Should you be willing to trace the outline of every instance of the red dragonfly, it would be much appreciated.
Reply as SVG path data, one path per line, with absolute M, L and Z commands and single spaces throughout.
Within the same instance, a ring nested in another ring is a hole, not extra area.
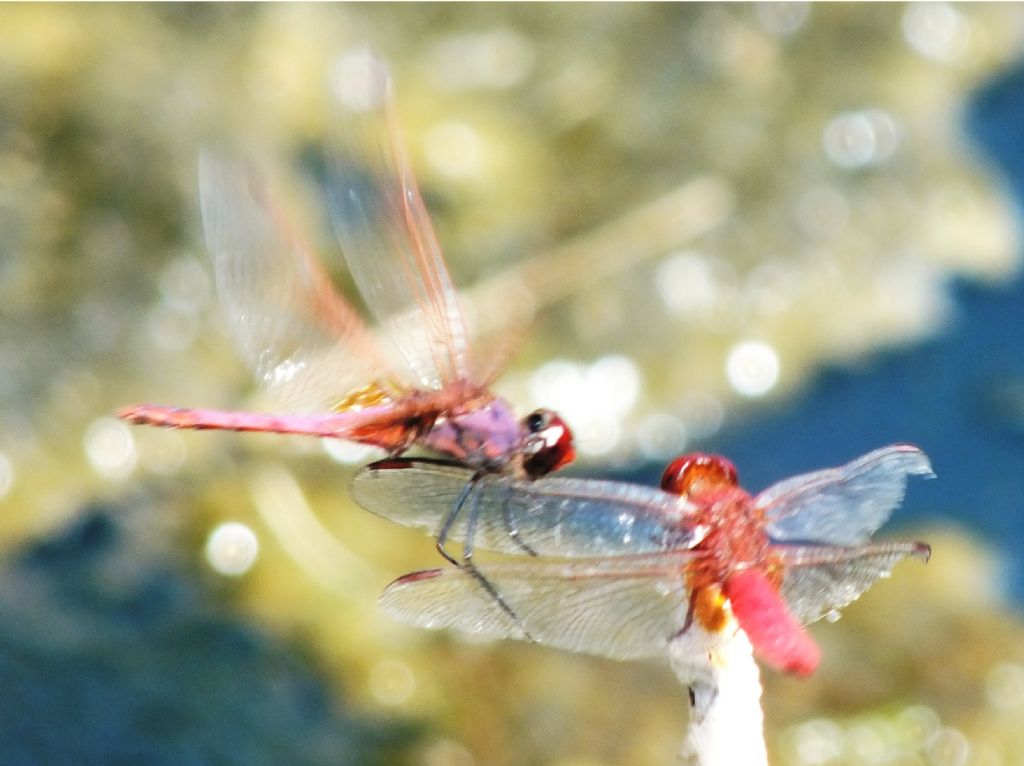
M 872 542 L 870 538 L 902 500 L 909 475 L 933 476 L 927 457 L 916 446 L 893 445 L 872 452 L 842 466 L 801 475 L 779 482 L 753 497 L 739 487 L 735 467 L 724 457 L 695 453 L 678 458 L 667 467 L 659 489 L 617 482 L 552 477 L 531 482 L 508 476 L 486 476 L 472 484 L 470 501 L 475 512 L 452 520 L 449 511 L 473 473 L 464 467 L 438 461 L 395 459 L 373 463 L 355 476 L 354 493 L 358 502 L 373 513 L 439 535 L 443 524 L 450 539 L 501 553 L 546 557 L 531 560 L 429 570 L 406 575 L 389 585 L 380 599 L 386 612 L 400 620 L 431 629 L 446 627 L 484 636 L 525 639 L 565 649 L 623 659 L 663 655 L 674 638 L 694 628 L 719 634 L 735 619 L 763 661 L 796 674 L 811 674 L 819 662 L 819 649 L 802 626 L 846 606 L 905 557 L 929 558 L 930 546 L 917 542 Z
M 355 54 L 340 61 L 333 92 L 342 117 L 332 135 L 331 214 L 341 248 L 357 287 L 379 326 L 379 334 L 372 333 L 331 285 L 324 269 L 283 213 L 263 178 L 248 164 L 206 152 L 200 157 L 199 176 L 203 224 L 221 301 L 228 314 L 237 343 L 259 381 L 283 406 L 279 414 L 142 405 L 125 408 L 118 415 L 134 423 L 179 428 L 275 432 L 345 439 L 384 448 L 396 456 L 416 444 L 469 465 L 479 472 L 497 471 L 535 478 L 557 469 L 575 458 L 571 431 L 558 415 L 543 409 L 517 420 L 510 405 L 488 389 L 498 370 L 483 371 L 474 364 L 459 301 L 410 166 L 395 115 L 390 78 L 383 64 L 368 54 Z

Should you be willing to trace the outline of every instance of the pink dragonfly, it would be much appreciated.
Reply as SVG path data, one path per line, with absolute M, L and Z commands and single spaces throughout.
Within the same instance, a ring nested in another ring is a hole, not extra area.
M 469 465 L 476 472 L 505 472 L 533 478 L 553 471 L 574 459 L 571 431 L 558 415 L 541 409 L 518 421 L 510 405 L 488 389 L 498 370 L 483 371 L 474 361 L 459 302 L 401 141 L 386 67 L 367 53 L 343 58 L 333 82 L 335 99 L 342 114 L 331 141 L 333 154 L 331 211 L 341 248 L 357 287 L 380 327 L 372 333 L 331 285 L 324 269 L 283 213 L 263 177 L 245 163 L 206 152 L 200 157 L 199 175 L 202 217 L 220 299 L 226 310 L 239 348 L 258 379 L 283 407 L 279 414 L 143 405 L 125 408 L 118 415 L 134 423 L 177 428 L 275 432 L 344 439 L 384 448 L 396 456 L 416 444 Z
M 473 484 L 470 501 L 476 511 L 452 522 L 448 511 L 473 474 L 464 467 L 438 461 L 396 459 L 380 461 L 363 469 L 354 480 L 354 497 L 368 510 L 403 524 L 420 527 L 465 544 L 507 554 L 527 554 L 546 558 L 421 571 L 400 578 L 386 588 L 380 600 L 386 612 L 400 620 L 427 628 L 452 628 L 477 635 L 524 639 L 566 649 L 623 659 L 664 655 L 672 639 L 696 627 L 715 634 L 725 629 L 733 616 L 761 658 L 777 668 L 800 674 L 811 674 L 819 662 L 819 649 L 802 627 L 848 604 L 908 555 L 928 560 L 930 546 L 917 542 L 872 542 L 870 538 L 902 500 L 909 475 L 933 476 L 927 456 L 911 445 L 892 445 L 867 454 L 843 466 L 800 475 L 777 483 L 753 497 L 738 486 L 736 470 L 726 458 L 696 453 L 678 458 L 664 471 L 661 490 L 618 482 L 552 477 L 531 482 L 511 476 L 488 475 Z

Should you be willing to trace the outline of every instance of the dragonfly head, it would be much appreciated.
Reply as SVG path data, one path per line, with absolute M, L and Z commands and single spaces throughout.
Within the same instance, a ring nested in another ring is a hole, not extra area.
M 667 492 L 684 496 L 692 496 L 711 489 L 738 486 L 738 476 L 734 463 L 721 456 L 697 452 L 681 456 L 672 461 L 664 471 L 661 481 L 661 488 Z
M 550 410 L 538 409 L 523 419 L 525 436 L 522 457 L 524 471 L 531 477 L 538 477 L 548 474 L 569 463 L 575 458 L 572 432 L 560 416 Z

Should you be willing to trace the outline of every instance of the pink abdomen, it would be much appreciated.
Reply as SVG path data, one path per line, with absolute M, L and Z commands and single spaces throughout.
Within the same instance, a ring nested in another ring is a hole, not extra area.
M 820 662 L 820 649 L 787 608 L 776 587 L 757 569 L 748 569 L 731 576 L 727 580 L 724 590 L 730 601 L 733 612 L 740 626 L 746 633 L 757 654 L 767 662 L 780 669 L 801 675 L 808 675 L 814 672 Z

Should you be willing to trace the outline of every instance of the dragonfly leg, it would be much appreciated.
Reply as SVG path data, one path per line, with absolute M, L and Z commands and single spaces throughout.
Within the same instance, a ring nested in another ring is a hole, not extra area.
M 463 568 L 472 575 L 484 589 L 494 600 L 502 611 L 507 614 L 521 631 L 525 639 L 530 641 L 534 640 L 526 629 L 513 609 L 509 606 L 495 586 L 476 568 L 472 561 L 474 550 L 474 538 L 479 515 L 479 507 L 482 496 L 482 486 L 480 491 L 473 492 L 467 519 L 467 529 L 463 552 Z M 470 484 L 476 485 L 481 474 L 477 474 L 471 481 Z
M 468 481 L 445 519 L 435 543 L 435 547 L 442 557 L 452 564 L 463 569 L 474 578 L 499 607 L 520 629 L 527 640 L 533 641 L 532 637 L 522 624 L 517 614 L 507 603 L 494 586 L 476 567 L 472 561 L 474 549 L 474 538 L 479 515 L 479 506 L 482 495 L 482 486 L 479 481 L 484 477 L 484 472 L 478 472 Z M 463 544 L 463 554 L 460 561 L 447 551 L 446 544 L 457 519 L 464 509 L 468 512 L 466 533 Z M 468 501 L 469 508 L 465 509 Z
M 510 500 L 511 490 L 511 485 L 506 484 L 504 488 L 504 497 L 502 503 L 502 510 L 504 522 L 507 534 L 512 541 L 527 554 L 534 557 L 538 555 L 536 551 L 520 538 L 518 525 L 512 513 Z
M 510 607 L 495 587 L 472 563 L 467 560 L 463 567 L 481 586 L 500 608 L 514 623 L 521 631 L 525 640 L 535 643 L 535 639 L 530 634 L 522 623 L 515 611 Z
M 446 544 L 453 527 L 469 496 L 477 486 L 478 481 L 482 474 L 478 472 L 466 483 L 445 519 L 435 542 L 435 547 L 439 554 L 450 563 L 456 566 L 462 566 L 460 562 L 447 551 Z M 464 543 L 464 551 L 472 551 L 471 529 Z M 475 526 L 475 521 L 471 520 L 471 524 Z
M 673 639 L 677 638 L 688 632 L 693 624 L 695 613 L 697 593 L 699 589 L 694 588 L 690 594 L 687 613 L 682 627 L 674 634 Z

